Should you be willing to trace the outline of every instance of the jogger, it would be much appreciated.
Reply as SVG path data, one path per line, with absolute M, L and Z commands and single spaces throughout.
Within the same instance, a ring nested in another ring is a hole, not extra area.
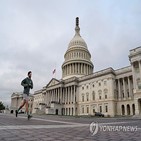
M 23 106 L 25 105 L 26 107 L 26 111 L 28 119 L 30 119 L 32 117 L 29 113 L 28 106 L 29 95 L 30 89 L 34 88 L 33 87 L 33 83 L 31 79 L 32 75 L 32 73 L 30 70 L 28 73 L 28 77 L 23 80 L 22 80 L 21 84 L 24 88 L 23 95 L 23 101 L 18 109 L 17 111 L 16 109 L 16 118 L 18 115 L 18 113 Z

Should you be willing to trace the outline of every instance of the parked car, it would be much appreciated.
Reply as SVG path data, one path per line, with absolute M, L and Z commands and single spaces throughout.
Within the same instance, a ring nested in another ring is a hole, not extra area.
M 21 112 L 17 112 L 20 114 L 24 114 L 24 111 L 19 111 Z
M 105 115 L 99 112 L 95 112 L 95 116 L 101 117 L 105 117 L 103 116 Z

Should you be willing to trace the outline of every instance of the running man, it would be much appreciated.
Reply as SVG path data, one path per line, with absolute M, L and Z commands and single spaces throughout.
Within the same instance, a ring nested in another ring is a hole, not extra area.
M 18 113 L 23 106 L 25 105 L 26 107 L 26 111 L 28 119 L 29 120 L 32 116 L 29 114 L 28 107 L 29 93 L 31 88 L 32 90 L 33 86 L 33 83 L 31 79 L 32 75 L 32 73 L 30 70 L 28 73 L 28 77 L 27 77 L 23 80 L 22 80 L 21 84 L 24 88 L 23 95 L 23 101 L 19 108 L 18 109 L 17 111 L 16 109 L 16 118 L 18 115 Z

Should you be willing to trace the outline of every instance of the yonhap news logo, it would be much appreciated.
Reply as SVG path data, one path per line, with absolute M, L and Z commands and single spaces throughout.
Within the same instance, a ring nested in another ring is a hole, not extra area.
M 90 132 L 92 135 L 93 136 L 97 134 L 99 132 L 97 131 L 104 132 L 134 132 L 138 131 L 138 130 L 137 126 L 123 126 L 119 125 L 121 126 L 115 125 L 117 126 L 112 125 L 114 126 L 110 125 L 101 125 L 96 122 L 92 122 L 90 125 Z
M 97 134 L 99 127 L 98 123 L 92 122 L 90 125 L 90 131 L 92 134 L 93 137 L 96 133 Z

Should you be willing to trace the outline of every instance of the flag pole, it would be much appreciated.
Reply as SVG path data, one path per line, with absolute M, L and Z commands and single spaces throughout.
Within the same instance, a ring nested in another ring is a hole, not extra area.
M 55 80 L 56 78 L 56 61 L 55 63 Z

